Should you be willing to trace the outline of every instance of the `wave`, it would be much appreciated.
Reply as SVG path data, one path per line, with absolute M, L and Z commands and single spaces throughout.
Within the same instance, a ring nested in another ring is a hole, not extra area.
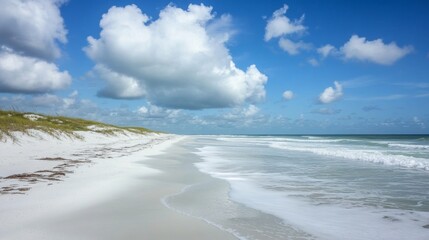
M 355 240 L 364 239 L 389 239 L 393 240 L 404 239 L 426 239 L 427 235 L 426 229 L 420 226 L 421 223 L 425 223 L 429 214 L 426 212 L 404 212 L 392 209 L 376 209 L 368 207 L 360 207 L 352 208 L 335 205 L 314 205 L 306 201 L 301 201 L 296 198 L 284 196 L 285 194 L 265 189 L 258 186 L 250 181 L 245 182 L 241 181 L 239 182 L 230 182 L 231 186 L 231 191 L 230 196 L 234 201 L 242 203 L 244 205 L 278 217 L 284 220 L 285 224 L 289 224 L 314 236 L 318 239 L 351 239 Z M 388 224 L 387 219 L 394 219 L 395 225 Z M 310 236 L 309 239 L 316 239 Z
M 270 137 L 268 138 L 264 137 L 258 138 L 248 138 L 244 137 L 242 138 L 238 137 L 230 138 L 226 138 L 221 137 L 216 139 L 220 141 L 231 142 L 241 142 L 256 143 L 260 143 L 281 142 L 289 142 L 310 143 L 338 143 L 345 142 L 343 143 L 352 142 L 361 142 L 361 140 L 351 139 L 326 139 L 319 137 L 303 138 L 305 139 L 294 138 L 278 137 L 274 138 Z
M 429 149 L 429 146 L 427 145 L 421 145 L 407 144 L 391 143 L 389 143 L 388 146 L 391 147 L 395 147 L 409 149 Z
M 282 138 L 281 140 L 288 142 L 292 142 L 309 143 L 332 143 L 336 142 L 347 141 L 346 139 L 304 139 L 286 138 Z
M 283 143 L 271 143 L 269 147 L 288 150 L 293 151 L 310 152 L 315 154 L 324 156 L 337 157 L 354 160 L 358 160 L 394 166 L 398 166 L 418 169 L 429 170 L 429 159 L 413 157 L 409 156 L 392 154 L 386 154 L 379 151 L 373 150 L 359 150 L 340 148 L 317 148 L 299 147 L 293 146 Z

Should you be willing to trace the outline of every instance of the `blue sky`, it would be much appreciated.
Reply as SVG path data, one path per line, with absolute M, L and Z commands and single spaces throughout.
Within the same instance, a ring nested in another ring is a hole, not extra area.
M 87 118 L 122 125 L 136 125 L 177 133 L 231 134 L 236 133 L 317 134 L 372 133 L 429 133 L 429 31 L 429 3 L 422 1 L 170 1 L 123 1 L 43 0 L 25 1 L 7 0 L 1 2 L 0 19 L 0 108 L 14 109 Z

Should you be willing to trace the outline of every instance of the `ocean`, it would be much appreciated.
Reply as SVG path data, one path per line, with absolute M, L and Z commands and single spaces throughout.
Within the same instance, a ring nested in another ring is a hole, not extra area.
M 383 135 L 293 136 L 193 136 L 184 143 L 184 147 L 193 154 L 187 157 L 194 159 L 194 165 L 200 172 L 210 175 L 214 182 L 199 183 L 187 186 L 179 193 L 166 199 L 167 205 L 185 214 L 197 217 L 242 239 L 387 239 L 391 240 L 416 239 L 429 239 L 429 136 L 417 135 Z M 180 198 L 188 192 L 194 194 L 199 202 L 193 209 L 180 204 Z M 223 184 L 227 187 L 227 192 L 223 193 L 214 189 Z

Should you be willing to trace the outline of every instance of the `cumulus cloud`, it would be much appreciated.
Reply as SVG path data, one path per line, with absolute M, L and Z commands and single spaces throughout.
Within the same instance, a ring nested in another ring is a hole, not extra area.
M 260 109 L 256 106 L 251 104 L 240 108 L 235 108 L 228 112 L 224 114 L 213 116 L 208 119 L 206 117 L 206 122 L 212 122 L 217 125 L 224 126 L 230 126 L 238 127 L 249 126 L 256 123 L 256 122 L 261 123 L 261 121 L 265 121 L 265 117 L 260 113 Z
M 294 42 L 290 40 L 285 38 L 281 38 L 279 41 L 279 45 L 281 49 L 282 49 L 291 55 L 296 55 L 302 50 L 307 50 L 311 48 L 311 45 L 302 41 L 296 42 Z
M 339 99 L 343 96 L 343 89 L 341 84 L 336 81 L 334 83 L 334 89 L 333 87 L 329 87 L 324 90 L 320 95 L 319 97 L 319 101 L 324 104 L 330 103 L 335 101 Z
M 140 107 L 137 111 L 137 113 L 144 115 L 148 113 L 149 111 L 147 107 L 145 106 Z
M 23 56 L 17 54 L 10 51 L 0 51 L 0 92 L 38 93 L 47 92 L 64 88 L 68 86 L 71 82 L 71 78 L 67 71 L 61 72 L 56 65 L 36 58 Z
M 334 56 L 342 58 L 345 60 L 354 59 L 361 61 L 365 61 L 372 62 L 377 64 L 386 65 L 391 65 L 413 51 L 413 46 L 406 46 L 400 47 L 394 42 L 388 43 L 384 43 L 382 39 L 371 40 L 373 41 L 368 40 L 364 37 L 360 37 L 357 35 L 352 35 L 350 39 L 341 47 L 339 49 L 329 44 L 327 44 L 317 49 L 317 51 L 323 59 L 329 56 Z
M 388 44 L 385 44 L 382 39 L 378 39 L 371 41 L 368 40 L 364 37 L 360 37 L 357 35 L 353 35 L 340 49 L 341 52 L 345 59 L 356 59 L 362 61 L 368 61 L 383 65 L 390 65 L 394 63 L 398 60 L 402 58 L 406 55 L 412 52 L 413 48 L 410 46 L 398 47 L 394 41 Z
M 245 117 L 249 117 L 253 116 L 259 112 L 259 108 L 254 105 L 249 105 L 248 107 L 243 110 L 243 114 Z
M 337 51 L 335 47 L 329 44 L 327 44 L 317 49 L 317 52 L 323 57 L 321 58 L 325 58 L 332 54 L 336 53 Z
M 146 95 L 146 91 L 141 85 L 138 79 L 113 71 L 107 68 L 102 65 L 96 65 L 93 70 L 95 74 L 96 74 L 106 82 L 106 86 L 98 92 L 98 95 L 104 97 L 123 99 L 132 99 L 141 98 Z
M 65 1 L 57 0 L 2 0 L 0 11 L 0 44 L 12 49 L 19 53 L 24 53 L 27 55 L 50 60 L 60 56 L 60 51 L 57 45 L 57 41 L 64 43 L 67 41 L 66 36 L 67 32 L 64 26 L 63 20 L 60 13 L 59 7 Z
M 284 100 L 288 101 L 289 100 L 293 99 L 294 95 L 294 93 L 292 91 L 288 90 L 284 92 L 283 92 L 282 96 Z
M 0 92 L 39 93 L 52 91 L 67 87 L 71 83 L 71 78 L 67 71 L 62 71 L 51 61 L 60 56 L 60 50 L 57 43 L 66 43 L 66 30 L 63 23 L 59 8 L 64 1 L 56 0 L 4 0 L 0 9 Z
M 209 24 L 206 29 L 210 36 L 217 39 L 217 41 L 223 42 L 227 42 L 236 32 L 233 27 L 232 20 L 232 16 L 228 14 L 223 14 L 217 19 Z
M 286 15 L 288 9 L 288 5 L 284 4 L 284 6 L 273 13 L 272 17 L 268 19 L 267 24 L 265 29 L 265 33 L 264 40 L 268 41 L 274 38 L 279 38 L 279 45 L 281 49 L 282 49 L 291 55 L 296 55 L 302 50 L 308 50 L 312 45 L 305 43 L 302 41 L 295 42 L 285 37 L 290 35 L 302 33 L 306 31 L 306 27 L 303 25 L 304 15 L 299 19 L 294 20 L 290 20 Z
M 146 127 L 153 129 L 161 129 L 165 131 L 170 128 L 173 132 L 187 132 L 192 131 L 196 133 L 206 132 L 207 133 L 222 129 L 228 129 L 233 130 L 247 128 L 259 127 L 273 123 L 270 116 L 262 115 L 258 107 L 252 104 L 228 109 L 212 110 L 210 114 L 197 116 L 191 112 L 186 110 L 170 109 L 155 106 L 149 103 L 131 112 L 124 112 L 114 111 L 119 114 L 114 118 L 114 121 L 126 122 L 131 122 L 127 125 L 143 124 Z M 159 121 L 161 117 L 163 121 Z M 123 117 L 124 115 L 128 118 Z
M 99 92 L 101 96 L 113 98 L 145 98 L 155 105 L 169 108 L 188 109 L 218 108 L 236 106 L 247 102 L 254 103 L 262 100 L 265 96 L 265 84 L 268 78 L 253 65 L 249 66 L 246 71 L 237 68 L 225 45 L 230 35 L 226 27 L 230 21 L 230 17 L 215 18 L 211 7 L 190 4 L 186 10 L 182 9 L 170 4 L 160 11 L 159 18 L 152 20 L 135 5 L 131 5 L 124 7 L 112 7 L 102 18 L 100 22 L 101 31 L 99 40 L 88 36 L 89 45 L 84 49 L 86 53 L 96 64 L 95 71 L 101 79 L 106 80 L 106 87 Z
M 291 34 L 305 32 L 306 28 L 302 23 L 304 19 L 304 15 L 299 19 L 291 21 L 286 15 L 288 9 L 288 5 L 284 4 L 284 6 L 274 12 L 272 16 L 268 21 L 265 30 L 265 35 L 264 37 L 265 41 L 269 41 L 270 39 Z
M 181 110 L 175 109 L 167 109 L 153 105 L 150 103 L 147 104 L 149 105 L 140 107 L 137 111 L 137 113 L 141 116 L 148 118 L 174 118 L 178 116 L 180 114 Z

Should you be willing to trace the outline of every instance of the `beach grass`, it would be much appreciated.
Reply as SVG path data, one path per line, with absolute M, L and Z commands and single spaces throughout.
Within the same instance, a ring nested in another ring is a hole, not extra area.
M 47 133 L 52 136 L 57 137 L 64 135 L 75 138 L 81 138 L 77 132 L 82 131 L 89 132 L 95 132 L 107 135 L 112 135 L 120 133 L 130 132 L 140 134 L 146 134 L 154 131 L 141 127 L 126 127 L 116 126 L 99 122 L 77 118 L 73 118 L 61 116 L 52 116 L 27 112 L 8 111 L 0 110 L 0 140 L 3 141 L 8 138 L 12 139 L 13 141 L 17 140 L 14 135 L 15 132 L 19 132 L 31 135 L 31 130 L 36 130 Z

